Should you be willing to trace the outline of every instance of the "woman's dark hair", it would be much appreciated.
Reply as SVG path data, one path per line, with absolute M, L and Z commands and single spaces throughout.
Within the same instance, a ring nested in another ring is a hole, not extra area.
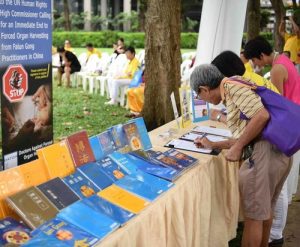
M 216 57 L 214 59 L 211 63 L 217 67 L 221 73 L 227 77 L 232 77 L 230 76 L 238 75 L 242 76 L 245 72 L 245 67 L 242 61 L 238 55 L 231 51 L 225 51 L 221 53 Z
M 262 53 L 269 56 L 273 51 L 272 47 L 268 41 L 262 37 L 260 36 L 257 37 L 247 42 L 244 49 L 244 55 L 246 59 L 250 59 L 255 58 L 260 59 Z

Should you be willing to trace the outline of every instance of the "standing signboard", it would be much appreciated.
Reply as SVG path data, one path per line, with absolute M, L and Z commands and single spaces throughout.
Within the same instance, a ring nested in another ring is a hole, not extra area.
M 53 140 L 52 97 L 52 69 L 51 64 L 52 56 L 51 52 L 52 44 L 51 11 L 51 0 L 40 0 L 36 1 L 28 0 L 0 0 L 0 76 L 2 84 L 1 105 L 2 145 L 3 164 L 4 169 L 16 166 L 30 161 L 36 158 L 36 149 L 52 144 Z

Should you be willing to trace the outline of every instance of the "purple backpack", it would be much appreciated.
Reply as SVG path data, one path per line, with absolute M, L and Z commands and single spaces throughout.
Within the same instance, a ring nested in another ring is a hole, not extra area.
M 278 149 L 288 156 L 291 156 L 295 153 L 300 149 L 300 105 L 294 103 L 281 95 L 274 92 L 265 87 L 255 85 L 239 79 L 236 77 L 230 77 L 228 83 L 241 84 L 248 86 L 256 92 L 261 98 L 261 100 L 265 108 L 268 112 L 270 116 L 270 120 L 265 127 L 262 132 L 262 137 L 267 140 L 271 143 L 275 145 Z M 248 120 L 248 119 L 241 111 L 240 118 Z

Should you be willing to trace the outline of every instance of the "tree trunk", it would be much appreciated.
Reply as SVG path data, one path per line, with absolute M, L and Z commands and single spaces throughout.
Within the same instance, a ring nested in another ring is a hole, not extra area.
M 67 31 L 71 31 L 71 24 L 70 17 L 69 2 L 68 0 L 64 0 L 63 2 L 64 6 L 64 10 L 65 26 L 65 30 Z
M 275 13 L 274 38 L 274 49 L 279 52 L 282 52 L 284 44 L 284 40 L 281 36 L 279 32 L 279 26 L 282 19 L 285 15 L 285 9 L 282 0 L 270 0 Z
M 180 24 L 181 2 L 180 0 L 148 0 L 147 4 L 145 42 L 145 78 L 146 82 L 144 107 L 142 113 L 149 131 L 156 128 L 174 119 L 174 115 L 170 98 L 171 93 L 174 92 L 177 104 L 179 107 L 179 94 L 178 90 L 180 85 L 180 65 L 181 61 L 180 44 L 180 34 L 181 28 Z
M 261 17 L 260 12 L 260 0 L 248 0 L 247 11 L 247 41 L 248 41 L 258 36 L 260 31 L 260 21 Z
M 144 32 L 145 30 L 145 13 L 147 9 L 147 0 L 139 0 L 138 3 L 138 12 L 139 26 L 139 30 L 140 32 Z

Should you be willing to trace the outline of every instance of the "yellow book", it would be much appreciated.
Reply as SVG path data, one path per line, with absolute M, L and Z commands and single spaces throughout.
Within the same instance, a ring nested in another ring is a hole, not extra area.
M 50 178 L 48 171 L 43 161 L 39 159 L 37 159 L 20 166 L 18 166 L 18 168 L 23 176 L 25 182 L 28 187 L 40 185 L 40 184 L 45 182 L 49 180 Z
M 15 167 L 0 172 L 0 202 L 2 210 L 2 214 L 5 216 L 9 216 L 14 215 L 14 214 L 13 210 L 9 207 L 8 206 L 5 200 L 8 196 L 12 195 L 29 187 L 25 182 L 23 177 L 18 168 L 19 167 Z
M 65 141 L 61 141 L 61 142 L 53 144 L 49 146 L 37 150 L 37 154 L 39 158 L 43 161 L 51 179 L 57 177 L 61 177 L 61 178 L 69 175 L 74 172 L 75 168 L 72 159 Z
M 122 208 L 127 210 L 133 213 L 137 214 L 143 210 L 143 209 L 150 203 L 138 197 L 119 187 L 114 184 L 110 186 L 99 192 L 98 191 L 98 196 L 99 196 Z

